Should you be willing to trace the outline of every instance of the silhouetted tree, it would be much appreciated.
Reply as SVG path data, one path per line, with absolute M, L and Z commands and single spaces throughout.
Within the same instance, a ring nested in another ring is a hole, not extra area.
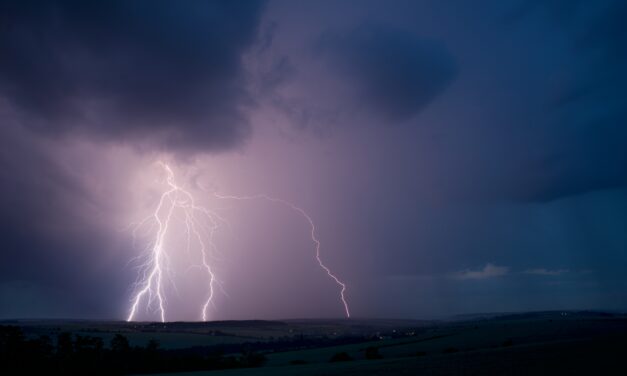
M 103 356 L 103 349 L 104 347 L 102 338 L 96 337 L 76 335 L 74 343 L 74 350 L 77 358 L 83 362 L 88 362 L 92 363 L 101 360 Z
M 260 366 L 266 358 L 255 350 L 262 348 L 263 343 L 250 343 L 243 348 L 239 345 L 232 350 L 242 349 L 242 355 L 238 357 L 224 357 L 220 349 L 197 348 L 183 349 L 161 349 L 158 340 L 154 339 L 149 340 L 145 347 L 131 347 L 129 341 L 124 335 L 116 334 L 111 340 L 109 347 L 105 347 L 102 338 L 63 332 L 57 335 L 55 346 L 49 336 L 27 339 L 20 328 L 15 326 L 0 326 L 0 375 L 31 375 L 50 374 L 73 375 L 119 375 L 133 373 L 179 372 Z
M 111 353 L 110 366 L 118 372 L 124 374 L 131 370 L 134 364 L 131 364 L 132 359 L 131 354 L 131 350 L 130 345 L 128 339 L 124 336 L 120 334 L 116 334 L 112 339 L 110 343 Z
M 160 344 L 158 340 L 153 338 L 149 340 L 146 346 L 146 351 L 151 352 L 156 352 L 159 350 L 160 346 Z
M 9 371 L 18 370 L 26 360 L 24 356 L 25 348 L 24 334 L 19 327 L 11 326 L 0 326 L 0 368 Z
M 66 357 L 64 358 L 70 357 L 73 353 L 74 350 L 71 333 L 64 332 L 57 335 L 57 355 L 61 357 Z
M 121 354 L 130 352 L 130 345 L 128 339 L 124 336 L 120 334 L 116 334 L 113 339 L 112 339 L 110 344 L 111 350 L 115 353 L 119 353 Z

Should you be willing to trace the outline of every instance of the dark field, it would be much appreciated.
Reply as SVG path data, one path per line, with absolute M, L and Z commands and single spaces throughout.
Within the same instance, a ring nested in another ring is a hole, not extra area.
M 7 351 L 7 328 L 20 327 L 25 345 L 21 347 L 17 358 L 13 356 L 8 360 L 23 362 L 8 370 L 4 361 L 5 374 L 18 373 L 34 366 L 28 358 L 42 356 L 49 373 L 94 374 L 158 373 L 200 375 L 442 375 L 610 374 L 627 375 L 627 315 L 592 312 L 545 312 L 520 314 L 470 316 L 438 321 L 386 320 L 297 320 L 275 321 L 235 321 L 200 323 L 129 323 L 120 322 L 20 320 L 0 322 L 3 327 L 2 350 Z M 62 336 L 73 338 L 72 352 L 64 358 L 59 357 L 58 341 Z M 41 354 L 36 346 L 42 336 L 49 339 L 50 354 Z

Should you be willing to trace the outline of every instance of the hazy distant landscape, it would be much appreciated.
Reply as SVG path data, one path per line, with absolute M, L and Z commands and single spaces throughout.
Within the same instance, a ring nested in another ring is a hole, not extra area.
M 62 366 L 65 374 L 156 373 L 202 375 L 414 375 L 431 375 L 448 374 L 467 375 L 506 374 L 624 374 L 627 364 L 623 361 L 627 348 L 627 315 L 618 313 L 560 311 L 512 314 L 492 314 L 465 316 L 433 321 L 403 320 L 309 320 L 146 323 L 106 322 L 75 320 L 18 320 L 1 322 L 2 368 L 10 373 L 13 365 L 22 372 L 40 368 L 44 363 L 50 371 Z M 11 354 L 14 338 L 7 334 L 11 328 L 20 328 L 23 334 L 23 346 L 32 348 L 42 338 L 49 344 L 48 353 L 34 351 Z M 102 367 L 101 362 L 110 366 L 117 356 L 135 358 L 116 369 Z M 59 347 L 68 334 L 72 342 L 70 353 Z M 128 347 L 120 346 L 120 338 L 128 339 Z M 129 353 L 115 355 L 116 351 Z

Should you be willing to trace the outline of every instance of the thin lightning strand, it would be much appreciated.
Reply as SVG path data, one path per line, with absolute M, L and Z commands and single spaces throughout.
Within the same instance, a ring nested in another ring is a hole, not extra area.
M 208 308 L 214 299 L 215 284 L 217 280 L 209 261 L 209 251 L 215 251 L 212 239 L 218 224 L 222 219 L 217 214 L 197 205 L 192 194 L 175 183 L 173 170 L 166 164 L 159 161 L 160 166 L 164 169 L 167 175 L 166 181 L 169 188 L 161 196 L 158 204 L 153 214 L 137 224 L 133 231 L 134 236 L 140 228 L 149 223 L 152 227 L 155 223 L 157 228 L 154 240 L 147 248 L 147 260 L 141 267 L 143 271 L 135 293 L 127 321 L 133 321 L 143 300 L 147 297 L 146 308 L 150 307 L 156 300 L 161 323 L 166 321 L 166 303 L 164 291 L 164 272 L 168 270 L 168 255 L 164 244 L 175 209 L 183 210 L 188 241 L 187 248 L 189 252 L 192 237 L 196 239 L 201 257 L 201 266 L 206 272 L 209 278 L 208 297 L 202 306 L 201 313 L 202 320 L 206 322 Z M 209 225 L 203 227 L 199 215 L 203 217 Z
M 209 279 L 208 290 L 208 296 L 201 308 L 201 317 L 204 322 L 208 319 L 208 308 L 213 302 L 216 284 L 220 285 L 213 270 L 210 260 L 211 253 L 215 253 L 216 249 L 213 240 L 213 236 L 220 222 L 229 224 L 216 213 L 197 205 L 192 194 L 175 183 L 173 170 L 166 164 L 159 161 L 159 165 L 166 171 L 168 189 L 162 194 L 154 213 L 134 225 L 133 232 L 134 239 L 141 228 L 148 226 L 149 231 L 156 227 L 154 239 L 146 248 L 147 259 L 140 267 L 142 271 L 136 289 L 127 321 L 133 321 L 144 300 L 146 309 L 156 304 L 156 310 L 159 314 L 161 322 L 166 322 L 166 302 L 164 288 L 164 278 L 169 270 L 169 255 L 164 243 L 176 210 L 182 211 L 186 229 L 187 243 L 186 249 L 189 255 L 191 251 L 192 238 L 198 244 L 201 261 L 200 265 L 191 265 L 205 270 Z M 346 286 L 321 260 L 320 251 L 321 244 L 316 235 L 316 227 L 311 217 L 301 208 L 287 201 L 265 195 L 241 196 L 227 196 L 214 194 L 218 199 L 251 200 L 261 199 L 284 205 L 302 215 L 310 225 L 310 236 L 315 245 L 315 257 L 319 265 L 340 288 L 340 298 L 347 318 L 350 318 L 349 306 L 345 296 Z M 205 220 L 201 222 L 200 217 Z M 205 222 L 209 225 L 203 226 Z
M 260 199 L 269 201 L 275 203 L 279 203 L 286 206 L 300 214 L 307 220 L 310 226 L 310 232 L 311 238 L 315 245 L 315 257 L 319 265 L 327 274 L 340 288 L 340 299 L 343 305 L 347 319 L 350 318 L 350 312 L 348 303 L 346 299 L 345 294 L 347 288 L 345 283 L 343 282 L 322 262 L 320 254 L 320 248 L 321 244 L 316 235 L 316 227 L 311 217 L 301 208 L 287 201 L 261 194 L 249 196 L 241 196 L 221 195 L 214 192 L 214 196 L 220 199 L 247 200 L 256 200 Z

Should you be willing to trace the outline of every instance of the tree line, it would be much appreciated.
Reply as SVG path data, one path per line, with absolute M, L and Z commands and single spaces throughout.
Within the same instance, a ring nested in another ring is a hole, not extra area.
M 27 338 L 19 326 L 0 326 L 0 374 L 14 375 L 21 374 L 105 375 L 119 375 L 133 373 L 178 372 L 235 368 L 254 367 L 262 365 L 265 360 L 264 356 L 245 346 L 241 349 L 241 354 L 225 356 L 220 351 L 206 352 L 162 349 L 156 339 L 149 340 L 145 346 L 131 346 L 127 338 L 121 334 L 116 334 L 106 346 L 102 338 L 65 332 L 58 334 L 54 340 L 51 336 L 43 335 L 36 338 Z

